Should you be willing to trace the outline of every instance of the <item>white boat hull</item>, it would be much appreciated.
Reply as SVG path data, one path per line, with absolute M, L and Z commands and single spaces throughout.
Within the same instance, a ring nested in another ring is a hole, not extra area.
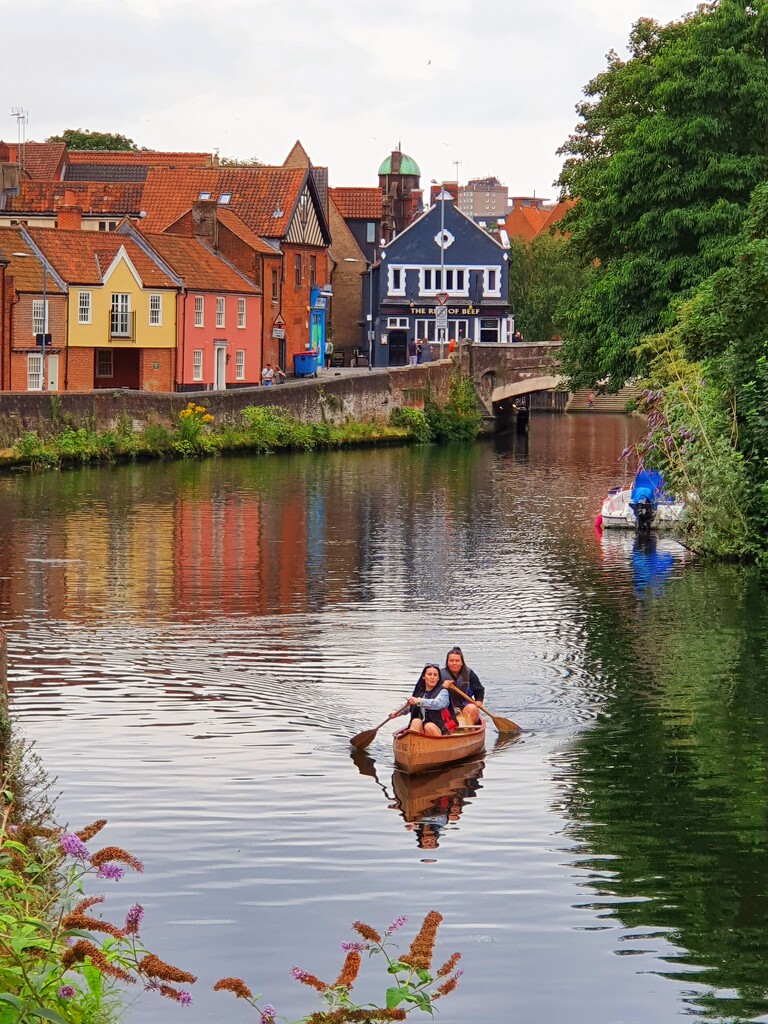
M 623 529 L 634 530 L 638 527 L 635 514 L 630 505 L 631 488 L 614 488 L 606 497 L 601 508 L 601 527 L 605 529 Z M 659 502 L 652 523 L 652 529 L 674 529 L 680 522 L 684 509 L 682 503 L 669 503 Z

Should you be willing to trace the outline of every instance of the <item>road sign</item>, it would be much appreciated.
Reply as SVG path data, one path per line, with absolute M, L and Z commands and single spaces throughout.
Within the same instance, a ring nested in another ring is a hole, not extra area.
M 437 293 L 435 297 L 438 306 L 446 306 L 449 298 L 449 293 Z
M 436 325 L 447 327 L 448 311 L 446 306 L 436 306 L 434 311 L 435 321 Z
M 278 314 L 273 322 L 273 326 L 278 327 L 284 327 L 285 323 L 284 319 L 280 313 Z

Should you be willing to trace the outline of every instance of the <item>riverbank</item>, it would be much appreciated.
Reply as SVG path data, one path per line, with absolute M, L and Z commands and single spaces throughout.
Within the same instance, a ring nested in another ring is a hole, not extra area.
M 264 402 L 234 411 L 230 406 L 220 422 L 206 400 L 187 402 L 169 423 L 150 417 L 136 430 L 136 421 L 123 409 L 108 429 L 96 429 L 88 422 L 79 426 L 57 410 L 57 429 L 23 431 L 10 448 L 0 451 L 0 470 L 30 469 L 42 470 L 95 462 L 108 463 L 169 458 L 183 459 L 228 454 L 272 454 L 278 452 L 324 450 L 418 443 L 473 440 L 481 428 L 472 384 L 455 371 L 449 378 L 442 403 L 432 394 L 429 379 L 423 382 L 418 396 L 413 388 L 408 390 L 409 405 L 395 404 L 386 418 L 376 416 L 357 421 L 348 416 L 338 423 L 344 404 L 321 388 L 316 388 L 315 405 L 320 407 L 321 419 L 299 419 L 280 405 Z M 405 390 L 400 389 L 400 398 L 405 401 Z

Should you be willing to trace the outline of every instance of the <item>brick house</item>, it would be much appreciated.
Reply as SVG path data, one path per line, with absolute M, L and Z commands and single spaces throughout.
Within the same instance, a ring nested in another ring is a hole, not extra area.
M 217 390 L 258 385 L 260 378 L 261 364 L 262 294 L 249 279 L 209 246 L 205 239 L 169 234 L 141 234 L 127 224 L 119 228 L 119 234 L 133 238 L 148 255 L 158 256 L 183 285 L 178 296 L 177 320 L 178 328 L 175 385 L 177 390 L 190 391 Z
M 23 229 L 0 228 L 0 256 L 7 260 L 4 276 L 2 351 L 0 355 L 0 390 L 29 391 L 47 390 L 55 393 L 65 389 L 64 369 L 67 335 L 67 286 L 50 264 L 44 262 L 40 252 Z M 45 332 L 52 342 L 46 347 L 44 359 L 40 336 Z
M 46 263 L 49 273 L 64 285 L 65 320 L 61 390 L 79 391 L 103 388 L 125 388 L 158 391 L 173 391 L 175 372 L 177 321 L 177 296 L 181 281 L 131 238 L 110 232 L 104 234 L 77 230 L 21 229 L 22 235 Z M 52 353 L 56 351 L 56 323 L 52 314 L 51 331 L 54 335 Z
M 143 207 L 146 213 L 145 231 L 164 232 L 186 214 L 196 201 L 212 200 L 218 208 L 227 208 L 256 236 L 273 249 L 276 259 L 269 264 L 269 279 L 264 282 L 264 360 L 291 370 L 293 354 L 303 353 L 310 344 L 310 290 L 329 283 L 328 247 L 331 237 L 312 167 L 245 166 L 213 169 L 150 169 L 144 184 Z

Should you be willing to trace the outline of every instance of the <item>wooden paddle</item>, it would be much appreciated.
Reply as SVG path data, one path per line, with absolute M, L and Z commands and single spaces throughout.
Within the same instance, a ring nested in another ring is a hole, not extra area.
M 446 681 L 443 686 L 454 692 L 464 700 L 474 705 L 492 720 L 500 735 L 519 734 L 522 730 L 517 724 L 510 720 L 502 717 L 493 715 L 476 701 L 451 683 Z
M 390 715 L 386 719 L 374 728 L 360 733 L 353 737 L 350 741 L 351 745 L 357 749 L 363 749 L 371 743 L 379 729 L 390 720 Z M 405 704 L 398 710 L 398 714 L 406 709 L 409 705 Z

